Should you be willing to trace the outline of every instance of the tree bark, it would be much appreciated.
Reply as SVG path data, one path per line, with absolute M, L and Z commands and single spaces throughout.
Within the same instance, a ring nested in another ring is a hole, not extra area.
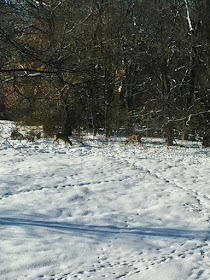
M 165 131 L 166 135 L 166 142 L 168 146 L 172 146 L 175 144 L 173 143 L 174 137 L 174 133 L 173 126 L 171 122 L 168 122 L 166 125 Z

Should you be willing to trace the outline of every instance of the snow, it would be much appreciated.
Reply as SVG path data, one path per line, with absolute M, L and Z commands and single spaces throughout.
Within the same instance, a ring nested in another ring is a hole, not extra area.
M 84 136 L 84 145 L 79 144 L 74 138 L 72 147 L 62 143 L 53 143 L 53 139 L 42 139 L 32 142 L 21 140 L 11 140 L 9 136 L 13 125 L 11 122 L 0 121 L 0 276 L 1 280 L 43 279 L 45 280 L 84 279 L 157 280 L 210 280 L 210 182 L 209 178 L 210 152 L 209 148 L 202 148 L 200 143 L 184 142 L 179 146 L 167 148 L 162 139 L 142 138 L 142 148 L 137 145 L 124 145 L 125 137 L 112 137 L 107 146 L 101 136 L 94 137 L 90 135 Z

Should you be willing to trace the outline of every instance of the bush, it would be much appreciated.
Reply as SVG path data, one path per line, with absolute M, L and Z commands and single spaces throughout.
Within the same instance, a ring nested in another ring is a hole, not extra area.
M 19 132 L 18 128 L 14 128 L 11 133 L 11 139 L 14 140 L 23 140 L 24 138 L 23 134 Z
M 40 139 L 41 137 L 41 132 L 36 130 L 37 129 L 32 129 L 21 133 L 17 127 L 13 129 L 11 133 L 11 139 L 14 140 L 27 140 L 32 142 L 36 140 L 36 139 Z

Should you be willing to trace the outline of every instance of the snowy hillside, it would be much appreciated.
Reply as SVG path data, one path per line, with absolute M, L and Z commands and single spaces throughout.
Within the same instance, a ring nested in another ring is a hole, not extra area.
M 27 142 L 23 140 L 11 140 L 9 136 L 11 132 L 11 123 L 0 121 L 0 280 L 38 280 L 75 279 L 112 280 L 116 279 L 129 280 L 210 280 L 210 149 L 201 147 L 199 143 L 182 143 L 184 147 L 166 147 L 163 140 L 142 138 L 142 148 L 137 145 L 124 146 L 125 138 L 113 137 L 107 146 L 101 137 L 84 136 L 84 145 L 78 144 L 74 138 L 72 147 L 64 144 L 53 144 L 53 139 L 41 139 L 34 142 Z

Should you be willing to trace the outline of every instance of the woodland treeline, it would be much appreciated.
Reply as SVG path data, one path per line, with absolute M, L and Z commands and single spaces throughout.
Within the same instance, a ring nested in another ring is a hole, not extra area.
M 36 125 L 43 125 L 45 132 L 50 134 L 59 130 L 71 135 L 74 130 L 92 129 L 95 134 L 98 129 L 103 129 L 107 138 L 115 131 L 123 131 L 127 133 L 139 132 L 145 136 L 158 136 L 165 137 L 168 145 L 173 145 L 174 138 L 191 139 L 201 138 L 204 146 L 210 146 L 210 0 L 65 0 L 38 0 L 6 1 L 0 0 L 0 117 Z

